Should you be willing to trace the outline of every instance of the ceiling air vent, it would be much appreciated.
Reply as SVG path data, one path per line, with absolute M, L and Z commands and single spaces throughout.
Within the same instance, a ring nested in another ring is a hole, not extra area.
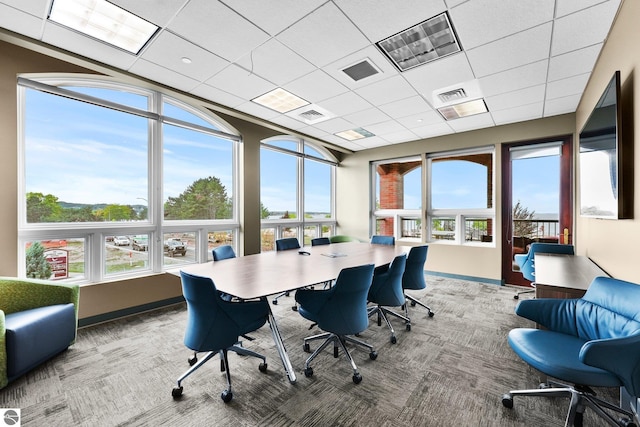
M 353 80 L 358 81 L 379 73 L 379 69 L 367 58 L 355 64 L 349 66 L 341 70 Z
M 443 103 L 447 103 L 468 98 L 468 96 L 464 88 L 459 88 L 438 94 L 438 96 Z
M 288 116 L 308 124 L 315 124 L 335 117 L 336 116 L 325 109 L 315 104 L 311 104 L 286 113 L 287 117 Z

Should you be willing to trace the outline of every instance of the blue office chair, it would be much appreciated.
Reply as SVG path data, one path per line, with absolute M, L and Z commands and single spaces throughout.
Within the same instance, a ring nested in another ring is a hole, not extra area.
M 367 304 L 367 295 L 373 276 L 374 264 L 342 269 L 333 287 L 323 290 L 299 289 L 294 296 L 299 304 L 299 313 L 305 318 L 313 322 L 326 333 L 304 338 L 304 352 L 310 352 L 309 341 L 321 339 L 325 340 L 306 360 L 304 373 L 306 377 L 311 377 L 314 371 L 310 365 L 314 358 L 332 342 L 334 346 L 334 357 L 338 357 L 338 347 L 342 349 L 353 370 L 352 381 L 357 384 L 361 382 L 362 378 L 353 359 L 346 346 L 347 342 L 369 349 L 370 360 L 376 360 L 377 353 L 371 345 L 350 336 L 364 331 L 368 327 Z
M 329 238 L 327 237 L 318 237 L 320 238 L 315 238 L 311 240 L 311 244 L 312 246 L 327 245 L 331 244 L 331 242 Z
M 574 255 L 574 246 L 554 243 L 543 243 L 535 242 L 530 244 L 528 252 L 525 254 L 516 254 L 514 259 L 520 270 L 524 278 L 532 282 L 533 289 L 518 292 L 514 295 L 514 299 L 519 299 L 520 294 L 535 292 L 535 268 L 534 261 L 536 253 L 546 253 L 559 254 Z
M 370 243 L 374 244 L 391 245 L 395 245 L 395 238 L 396 237 L 392 236 L 373 235 L 371 238 Z
M 421 246 L 416 246 L 411 248 L 407 257 L 405 269 L 402 278 L 402 286 L 405 298 L 413 308 L 417 304 L 427 309 L 429 317 L 433 317 L 435 314 L 430 307 L 405 292 L 408 290 L 421 290 L 426 288 L 426 284 L 424 274 L 424 265 L 426 261 L 428 250 L 428 245 L 423 245 Z M 405 302 L 404 306 L 405 310 L 405 317 L 409 318 L 408 306 Z
M 226 259 L 235 258 L 236 256 L 234 249 L 231 245 L 222 245 L 212 249 L 212 255 L 214 261 L 218 261 Z
M 410 319 L 406 316 L 401 315 L 387 308 L 388 307 L 397 307 L 405 305 L 405 298 L 402 283 L 403 274 L 405 270 L 407 257 L 406 254 L 396 256 L 390 265 L 381 267 L 375 269 L 371 287 L 368 293 L 368 301 L 376 305 L 368 308 L 368 316 L 370 317 L 374 314 L 378 314 L 377 321 L 379 327 L 383 318 L 391 332 L 390 342 L 394 345 L 397 341 L 394 328 L 388 318 L 388 315 L 404 320 L 407 332 L 411 330 L 411 326 Z
M 615 405 L 598 398 L 590 387 L 624 387 L 634 400 L 640 395 L 640 285 L 606 277 L 596 277 L 585 294 L 581 299 L 533 299 L 521 301 L 516 308 L 516 314 L 538 323 L 543 329 L 521 328 L 510 330 L 507 343 L 525 363 L 548 376 L 574 385 L 568 385 L 553 381 L 541 384 L 538 389 L 511 391 L 503 396 L 502 402 L 505 407 L 512 408 L 514 396 L 545 396 L 549 397 L 566 396 L 571 398 L 565 426 L 582 426 L 583 412 L 588 406 L 612 426 L 630 426 L 635 415 Z M 625 418 L 621 421 L 614 419 L 605 409 L 617 412 Z
M 181 279 L 183 292 L 187 305 L 188 315 L 184 343 L 189 348 L 195 352 L 208 352 L 199 362 L 196 358 L 189 358 L 190 368 L 178 378 L 177 385 L 172 391 L 172 397 L 177 398 L 182 396 L 183 391 L 182 382 L 205 363 L 217 354 L 220 354 L 223 369 L 226 373 L 227 389 L 222 392 L 221 397 L 225 403 L 230 402 L 233 397 L 227 351 L 233 351 L 241 355 L 253 356 L 263 360 L 258 369 L 264 373 L 267 368 L 266 358 L 262 355 L 236 345 L 240 336 L 256 330 L 263 326 L 268 320 L 269 308 L 267 300 L 236 302 L 230 302 L 222 299 L 213 282 L 210 278 L 192 275 L 181 271 Z
M 297 238 L 284 238 L 276 240 L 276 251 L 283 251 L 287 250 L 300 249 L 300 245 Z M 272 301 L 273 304 L 276 305 L 278 304 L 278 299 L 284 296 L 289 296 L 291 292 L 287 291 L 281 293 L 274 297 Z M 297 311 L 297 307 L 295 304 L 292 308 L 293 311 Z

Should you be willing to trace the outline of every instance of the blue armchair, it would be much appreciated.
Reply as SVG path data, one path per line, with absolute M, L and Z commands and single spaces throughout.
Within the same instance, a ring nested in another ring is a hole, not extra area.
M 390 342 L 394 345 L 397 341 L 395 331 L 388 317 L 393 316 L 404 321 L 407 331 L 411 331 L 411 326 L 410 319 L 406 316 L 402 316 L 386 307 L 399 307 L 406 304 L 402 283 L 402 278 L 405 271 L 406 262 L 407 258 L 406 253 L 395 257 L 391 264 L 387 266 L 382 266 L 375 269 L 371 286 L 368 295 L 368 302 L 375 304 L 368 309 L 368 317 L 377 314 L 377 323 L 379 327 L 383 318 L 391 333 Z
M 325 332 L 304 339 L 304 352 L 310 352 L 309 341 L 321 339 L 326 340 L 311 355 L 305 362 L 305 377 L 311 377 L 314 371 L 310 365 L 317 355 L 332 342 L 334 346 L 334 357 L 338 358 L 338 347 L 342 348 L 353 369 L 352 381 L 357 384 L 361 382 L 362 378 L 354 361 L 346 347 L 347 342 L 369 349 L 369 358 L 374 361 L 377 357 L 377 353 L 371 345 L 350 336 L 364 331 L 368 327 L 367 304 L 367 293 L 372 281 L 374 265 L 370 264 L 344 269 L 340 272 L 333 287 L 323 290 L 299 289 L 294 296 L 299 304 L 299 313 L 305 318 L 310 320 Z
M 183 392 L 182 381 L 217 354 L 221 356 L 223 370 L 226 371 L 227 389 L 222 392 L 221 397 L 226 404 L 233 398 L 227 352 L 233 351 L 241 355 L 246 355 L 263 359 L 258 369 L 264 373 L 267 368 L 266 357 L 237 345 L 239 336 L 247 334 L 260 328 L 267 322 L 269 311 L 268 301 L 264 300 L 233 302 L 224 300 L 210 278 L 193 275 L 180 271 L 183 292 L 187 305 L 188 315 L 184 343 L 187 347 L 195 352 L 208 352 L 199 362 L 196 357 L 189 358 L 190 368 L 178 378 L 177 385 L 172 391 L 172 397 L 177 398 L 181 397 Z
M 634 415 L 616 405 L 597 398 L 590 387 L 615 387 L 624 386 L 630 395 L 640 397 L 640 285 L 606 277 L 596 277 L 585 294 L 581 299 L 534 299 L 521 301 L 516 308 L 516 313 L 541 325 L 546 329 L 522 328 L 510 330 L 508 337 L 508 343 L 516 354 L 526 363 L 540 372 L 561 382 L 552 380 L 540 385 L 539 389 L 511 391 L 503 396 L 502 402 L 505 407 L 512 408 L 514 396 L 570 396 L 570 405 L 565 425 L 581 426 L 585 408 L 589 407 L 612 426 L 631 425 Z M 627 419 L 620 423 L 602 408 L 615 411 Z
M 515 254 L 514 259 L 525 279 L 530 280 L 535 288 L 535 266 L 534 262 L 536 253 L 546 253 L 557 254 L 574 255 L 574 246 L 554 243 L 544 243 L 536 242 L 531 244 L 527 253 L 525 254 Z M 527 290 L 518 292 L 514 295 L 514 299 L 519 299 L 520 294 L 534 292 L 535 289 L 529 289 Z

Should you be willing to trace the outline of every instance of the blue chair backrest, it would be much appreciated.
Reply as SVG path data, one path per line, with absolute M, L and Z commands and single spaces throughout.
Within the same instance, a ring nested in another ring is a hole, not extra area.
M 405 270 L 407 257 L 405 253 L 395 257 L 388 269 L 381 273 L 375 272 L 370 290 L 368 296 L 368 300 L 373 303 L 385 306 L 399 306 L 405 304 L 405 299 L 402 284 L 402 278 Z
M 235 252 L 232 246 L 228 245 L 223 245 L 212 249 L 212 253 L 214 261 L 218 261 L 226 259 L 235 258 L 236 256 Z
M 574 255 L 574 246 L 554 243 L 543 243 L 535 242 L 530 245 L 528 253 L 525 255 L 516 255 L 516 261 L 520 267 L 520 270 L 525 278 L 531 281 L 535 281 L 535 272 L 534 259 L 536 253 L 546 253 L 559 254 Z
M 184 341 L 185 346 L 195 351 L 218 351 L 230 347 L 236 343 L 240 334 L 238 324 L 221 309 L 222 300 L 219 292 L 210 278 L 193 275 L 180 271 L 183 294 L 187 304 L 188 317 Z
M 374 244 L 391 245 L 395 245 L 395 238 L 396 237 L 392 236 L 373 235 L 371 238 L 371 243 Z
M 426 284 L 424 274 L 424 265 L 426 261 L 428 250 L 428 245 L 423 245 L 421 246 L 416 246 L 411 248 L 407 257 L 405 270 L 402 279 L 402 287 L 405 289 L 417 290 L 426 288 Z
M 329 245 L 331 242 L 329 238 L 327 237 L 318 237 L 320 238 L 315 238 L 311 240 L 311 244 L 312 246 L 325 245 Z
M 367 295 L 372 281 L 374 266 L 373 264 L 359 266 L 342 269 L 339 274 L 334 285 L 328 290 L 333 293 L 322 309 L 318 312 L 317 323 L 322 330 L 341 335 L 352 335 L 364 331 L 368 326 L 367 303 Z
M 282 238 L 284 239 L 280 239 L 276 240 L 276 250 L 279 251 L 295 249 L 301 248 L 297 238 Z

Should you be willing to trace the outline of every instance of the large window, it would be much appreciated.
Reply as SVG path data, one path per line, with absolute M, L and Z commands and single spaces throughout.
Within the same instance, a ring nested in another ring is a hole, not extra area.
M 488 243 L 493 241 L 493 226 L 495 215 L 494 205 L 493 178 L 494 152 L 493 148 L 460 151 L 427 156 L 428 178 L 427 241 L 434 242 L 461 244 L 473 242 Z
M 274 137 L 263 142 L 261 147 L 260 172 L 262 221 L 261 242 L 261 251 L 275 250 L 275 240 L 287 237 L 299 238 L 301 245 L 309 245 L 312 238 L 332 235 L 335 226 L 334 207 L 334 189 L 336 160 L 329 152 L 306 141 L 290 137 Z
M 374 192 L 372 199 L 372 234 L 394 236 L 398 239 L 413 240 L 420 240 L 422 236 L 422 194 L 423 170 L 421 157 L 404 158 L 372 163 L 372 175 L 375 181 L 373 186 Z
M 21 275 L 87 283 L 112 278 L 147 274 L 187 263 L 203 262 L 210 258 L 211 248 L 221 244 L 234 244 L 238 231 L 236 185 L 238 138 L 225 123 L 209 113 L 157 92 L 118 84 L 99 79 L 83 80 L 41 79 L 37 81 L 19 78 L 21 113 L 21 167 L 19 215 L 19 240 L 24 262 L 20 267 Z

